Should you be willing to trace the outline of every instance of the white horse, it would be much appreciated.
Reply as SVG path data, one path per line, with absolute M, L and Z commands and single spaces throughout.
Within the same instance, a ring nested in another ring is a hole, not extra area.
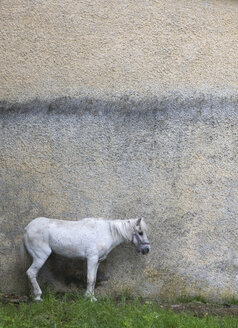
M 40 269 L 44 264 L 52 252 L 70 258 L 80 258 L 87 259 L 87 287 L 86 296 L 93 300 L 97 300 L 94 296 L 94 289 L 99 262 L 105 259 L 111 250 L 123 242 L 131 242 L 136 246 L 137 250 L 143 254 L 147 254 L 150 250 L 150 246 L 146 234 L 146 225 L 143 219 L 117 220 L 111 220 L 88 218 L 78 221 L 70 221 L 51 219 L 40 217 L 33 220 L 26 226 L 23 241 L 28 252 L 32 257 L 33 261 L 27 272 L 28 277 L 33 287 L 33 291 L 35 300 L 40 301 L 42 292 L 37 281 L 37 275 Z

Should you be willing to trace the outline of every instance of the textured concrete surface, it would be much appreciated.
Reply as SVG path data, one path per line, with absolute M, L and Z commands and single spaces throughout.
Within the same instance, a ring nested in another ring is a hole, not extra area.
M 97 292 L 130 290 L 137 294 L 168 299 L 184 294 L 195 295 L 200 294 L 212 298 L 237 297 L 238 269 L 238 178 L 237 152 L 238 146 L 238 74 L 238 5 L 237 1 L 217 0 L 106 1 L 52 0 L 1 0 L 0 5 L 1 14 L 0 29 L 0 227 L 0 291 L 26 291 L 26 278 L 21 268 L 18 250 L 24 226 L 37 215 L 74 220 L 89 216 L 112 218 L 145 217 L 149 224 L 153 250 L 148 257 L 140 257 L 130 246 L 122 247 L 112 252 L 100 273 L 100 280 L 110 279 L 97 288 Z M 73 262 L 63 263 L 57 257 L 52 259 L 42 276 L 42 280 L 48 279 L 58 288 L 71 283 L 78 284 L 83 279 Z
M 0 6 L 1 14 L 0 28 L 1 34 L 0 44 L 1 54 L 1 99 L 23 101 L 36 98 L 47 99 L 69 96 L 101 95 L 104 99 L 106 94 L 115 93 L 139 92 L 145 94 L 160 94 L 174 89 L 227 88 L 237 88 L 238 46 L 237 22 L 238 18 L 238 3 L 233 0 L 158 0 L 99 0 L 1 0 Z
M 182 294 L 200 294 L 216 298 L 237 295 L 238 272 L 237 213 L 238 208 L 237 153 L 238 132 L 237 97 L 223 98 L 207 97 L 203 94 L 190 95 L 189 99 L 178 99 L 179 95 L 171 95 L 166 99 L 133 101 L 133 97 L 108 103 L 91 99 L 79 99 L 62 98 L 53 103 L 37 102 L 15 106 L 4 104 L 1 110 L 1 157 L 0 161 L 1 185 L 1 289 L 6 290 L 19 289 L 19 263 L 16 252 L 21 236 L 22 229 L 32 218 L 40 215 L 57 218 L 76 219 L 89 216 L 102 216 L 109 218 L 145 217 L 149 224 L 153 252 L 147 257 L 140 256 L 129 246 L 113 251 L 107 262 L 105 272 L 111 279 L 97 291 L 130 289 L 140 294 L 167 298 Z

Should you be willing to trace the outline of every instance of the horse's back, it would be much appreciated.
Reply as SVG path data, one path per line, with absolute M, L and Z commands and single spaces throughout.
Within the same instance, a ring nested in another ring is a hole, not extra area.
M 34 219 L 26 226 L 25 231 L 25 235 L 33 236 L 39 238 L 48 235 L 48 236 L 65 235 L 64 238 L 67 235 L 78 235 L 82 236 L 85 235 L 86 237 L 90 235 L 97 235 L 98 239 L 103 233 L 109 234 L 109 221 L 102 218 L 85 218 L 80 220 L 72 221 L 66 220 L 52 219 L 44 217 L 39 217 Z
M 45 217 L 38 217 L 34 219 L 26 226 L 25 230 L 26 229 L 27 230 L 37 226 L 39 227 L 40 226 L 44 226 L 51 222 L 51 221 L 55 221 L 54 219 L 50 219 Z
M 49 218 L 43 217 L 38 217 L 34 219 L 25 227 L 26 230 L 33 227 L 46 227 L 52 225 L 61 225 L 65 224 L 68 225 L 77 223 L 81 223 L 83 225 L 89 223 L 95 223 L 104 221 L 106 222 L 108 221 L 102 218 L 84 218 L 80 220 L 73 221 L 67 220 L 62 220 Z
M 64 239 L 68 236 L 76 235 L 75 237 L 79 236 L 88 238 L 89 235 L 93 236 L 94 235 L 100 236 L 106 230 L 108 234 L 108 221 L 102 218 L 86 218 L 79 220 L 72 221 L 68 220 L 64 220 L 54 219 L 43 217 L 39 217 L 32 220 L 25 228 L 25 236 L 27 235 L 30 237 L 40 239 L 38 238 L 45 239 L 46 237 L 51 239 L 57 236 L 57 239 L 61 235 Z

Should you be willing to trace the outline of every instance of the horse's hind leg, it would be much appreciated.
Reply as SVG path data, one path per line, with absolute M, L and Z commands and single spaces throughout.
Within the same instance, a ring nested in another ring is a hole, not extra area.
M 27 270 L 27 274 L 30 281 L 33 287 L 34 299 L 37 301 L 41 301 L 41 296 L 42 292 L 39 285 L 37 281 L 37 275 L 39 271 L 44 264 L 51 253 L 51 249 L 49 247 L 48 252 L 45 248 L 44 251 L 45 252 L 36 252 L 39 254 L 32 254 L 33 260 L 33 262 L 29 269 Z

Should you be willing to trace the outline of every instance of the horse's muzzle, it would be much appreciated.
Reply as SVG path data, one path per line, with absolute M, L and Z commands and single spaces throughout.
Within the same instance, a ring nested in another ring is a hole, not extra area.
M 144 255 L 148 254 L 150 250 L 150 247 L 146 246 L 147 247 L 143 247 L 141 250 L 141 253 Z

